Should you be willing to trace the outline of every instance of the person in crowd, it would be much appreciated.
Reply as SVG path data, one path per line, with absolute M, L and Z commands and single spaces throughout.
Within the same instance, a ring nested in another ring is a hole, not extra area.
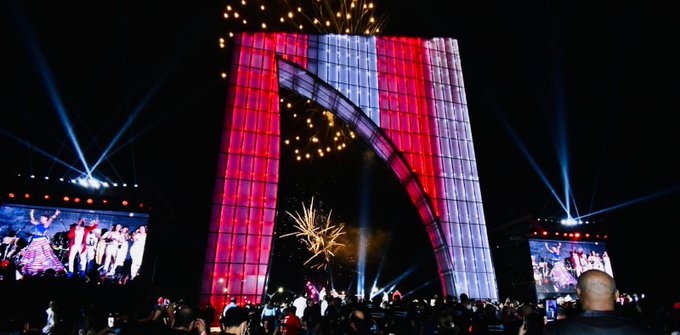
M 250 318 L 248 311 L 242 307 L 234 306 L 234 307 L 227 309 L 224 314 L 220 320 L 220 327 L 223 334 L 242 335 L 246 335 Z
M 524 317 L 524 320 L 522 325 L 519 329 L 518 335 L 539 335 L 543 334 L 545 321 L 544 320 L 544 316 L 540 314 L 535 312 L 531 312 Z
M 472 334 L 503 334 L 504 330 L 504 327 L 500 320 L 496 317 L 497 313 L 496 308 L 493 304 L 489 304 L 479 303 L 477 309 L 474 315 L 472 323 Z
M 89 226 L 85 226 L 86 220 L 81 217 L 76 225 L 71 227 L 68 233 L 69 242 L 68 251 L 68 270 L 70 274 L 74 274 L 74 268 L 76 256 L 79 256 L 79 267 L 81 272 L 86 271 L 87 259 L 87 237 L 93 230 L 97 228 L 98 224 L 97 220 L 92 221 Z
M 50 301 L 47 309 L 46 310 L 47 317 L 45 326 L 41 329 L 43 334 L 56 334 L 57 323 L 59 319 L 57 315 L 57 304 L 55 300 Z
M 208 334 L 205 320 L 197 318 L 193 308 L 192 307 L 179 303 L 174 314 L 174 321 L 169 334 L 176 335 L 195 334 L 202 335 Z
M 396 301 L 397 299 L 401 300 L 402 296 L 401 292 L 399 290 L 395 290 L 392 294 L 392 301 Z
M 157 300 L 148 316 L 138 320 L 138 324 L 142 326 L 145 330 L 144 333 L 158 333 L 170 328 L 175 324 L 175 318 L 176 304 L 171 301 L 168 298 L 161 296 Z
M 293 302 L 293 306 L 297 307 L 296 308 L 296 314 L 299 319 L 302 320 L 304 315 L 304 311 L 307 306 L 307 298 L 303 295 L 299 295 Z
M 297 309 L 294 305 L 288 307 L 280 323 L 280 326 L 274 334 L 291 335 L 297 335 L 302 333 L 302 324 L 300 318 L 296 315 Z
M 22 275 L 33 275 L 44 272 L 49 269 L 53 269 L 56 272 L 64 271 L 64 266 L 54 253 L 47 236 L 47 231 L 53 220 L 57 218 L 60 213 L 58 209 L 51 216 L 48 214 L 42 214 L 39 220 L 35 219 L 34 214 L 35 210 L 31 208 L 30 215 L 30 223 L 33 224 L 35 229 L 30 242 L 23 252 L 23 256 L 21 260 Z
M 456 335 L 461 333 L 461 329 L 455 324 L 455 320 L 452 313 L 452 309 L 448 308 L 437 310 L 435 317 L 436 317 L 436 334 L 441 335 Z M 464 331 L 467 332 L 467 330 Z
M 565 335 L 576 334 L 628 334 L 632 335 L 655 334 L 649 328 L 633 322 L 629 319 L 623 318 L 616 310 L 616 304 L 619 294 L 614 279 L 604 271 L 593 269 L 584 272 L 579 278 L 576 291 L 583 311 L 580 315 L 548 323 L 543 334 L 561 334 Z
M 262 307 L 261 318 L 262 326 L 266 334 L 269 335 L 273 334 L 274 331 L 278 325 L 279 309 L 274 305 L 271 299 Z
M 312 298 L 307 298 L 307 305 L 303 313 L 303 317 L 301 320 L 303 325 L 303 329 L 305 329 L 307 333 L 311 334 L 317 332 L 320 321 L 321 314 L 320 307 Z
M 318 299 L 319 299 L 319 303 L 325 300 L 325 298 L 327 294 L 326 288 L 324 287 L 323 286 L 319 292 Z
M 459 296 L 459 303 L 453 307 L 453 315 L 455 323 L 462 332 L 467 332 L 472 322 L 473 314 L 472 307 L 472 303 L 466 293 L 461 293 Z
M 371 334 L 371 323 L 368 318 L 361 309 L 355 309 L 350 313 L 349 318 L 349 330 L 350 330 L 349 334 L 363 335 L 367 335 Z
M 223 317 L 227 311 L 232 308 L 237 307 L 236 301 L 236 297 L 233 297 L 230 299 L 230 303 L 225 306 L 221 314 Z

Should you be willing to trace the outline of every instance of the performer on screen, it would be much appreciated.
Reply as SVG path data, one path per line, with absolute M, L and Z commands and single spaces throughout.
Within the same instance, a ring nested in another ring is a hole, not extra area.
M 30 210 L 30 221 L 35 227 L 30 243 L 26 247 L 21 262 L 22 270 L 22 274 L 27 275 L 34 275 L 43 272 L 48 269 L 52 269 L 58 272 L 63 271 L 64 267 L 55 254 L 50 244 L 47 234 L 47 230 L 52 222 L 61 212 L 57 209 L 53 215 L 45 214 L 41 215 L 39 221 L 34 218 L 34 209 Z
M 86 253 L 86 272 L 90 272 L 93 268 L 97 268 L 96 260 L 95 259 L 97 251 L 97 245 L 100 237 L 100 233 L 101 233 L 100 229 L 95 229 L 86 234 L 85 241 L 87 245 L 85 255 Z
M 581 263 L 581 258 L 578 252 L 575 247 L 572 250 L 570 255 L 573 266 L 574 274 L 576 278 L 580 277 L 580 276 L 583 271 L 583 267 Z
M 130 256 L 132 261 L 131 266 L 130 278 L 133 279 L 138 275 L 142 263 L 147 233 L 146 230 L 146 226 L 143 225 L 138 227 L 132 237 L 133 242 L 130 248 Z
M 70 231 L 68 233 L 69 242 L 68 253 L 68 270 L 70 274 L 74 273 L 74 264 L 76 256 L 79 256 L 79 267 L 81 272 L 86 271 L 87 259 L 87 235 L 98 226 L 98 220 L 92 221 L 90 226 L 85 226 L 85 219 L 81 218 L 77 224 L 71 227 Z
M 10 231 L 7 236 L 3 237 L 0 246 L 0 259 L 5 260 L 9 260 L 12 256 L 12 251 L 15 249 L 16 243 L 18 239 L 16 231 Z
M 118 250 L 124 238 L 122 232 L 122 224 L 115 224 L 112 229 L 102 236 L 106 246 L 104 252 L 104 259 L 103 272 L 108 276 L 113 276 L 115 272 L 116 257 L 118 253 Z
M 602 258 L 604 265 L 604 271 L 608 274 L 613 277 L 613 273 L 610 259 L 608 254 L 607 251 L 604 251 L 602 257 Z
M 574 288 L 577 282 L 575 278 L 571 275 L 565 266 L 560 254 L 562 245 L 560 241 L 557 245 L 550 247 L 546 241 L 545 246 L 550 253 L 551 260 L 552 264 L 552 268 L 549 275 L 551 280 L 558 290 L 567 288 L 572 285 Z

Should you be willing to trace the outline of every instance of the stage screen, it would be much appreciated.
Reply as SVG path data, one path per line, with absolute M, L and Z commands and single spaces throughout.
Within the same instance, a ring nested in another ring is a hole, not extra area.
M 146 243 L 146 233 L 149 217 L 148 213 L 123 212 L 92 209 L 65 208 L 8 204 L 2 204 L 0 208 L 0 236 L 2 240 L 0 247 L 0 256 L 4 269 L 12 268 L 11 275 L 18 280 L 33 276 L 49 275 L 60 276 L 80 276 L 123 284 L 137 277 L 143 265 L 144 250 Z M 9 271 L 3 271 L 3 279 L 7 279 Z
M 590 269 L 598 269 L 606 272 L 613 276 L 611 264 L 605 244 L 601 242 L 585 241 L 559 240 L 529 239 L 530 252 L 537 297 L 539 300 L 548 297 L 557 297 L 569 295 L 575 299 L 577 277 L 583 272 Z

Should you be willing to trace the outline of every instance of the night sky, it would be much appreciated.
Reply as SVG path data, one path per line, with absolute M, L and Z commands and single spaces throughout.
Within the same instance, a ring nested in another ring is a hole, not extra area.
M 596 228 L 610 234 L 609 247 L 620 288 L 661 298 L 680 297 L 671 273 L 677 252 L 673 248 L 680 165 L 676 156 L 678 139 L 675 122 L 678 54 L 672 44 L 670 10 L 657 4 L 613 3 L 554 3 L 547 1 L 474 3 L 442 2 L 391 2 L 384 7 L 391 17 L 385 35 L 453 37 L 458 40 L 487 223 L 496 254 L 529 253 L 508 240 L 540 219 L 564 217 L 545 180 L 562 196 L 564 187 L 559 156 L 568 157 L 568 172 L 575 201 L 581 213 L 612 209 L 594 216 Z M 225 68 L 226 52 L 218 48 L 217 38 L 225 35 L 220 2 L 183 3 L 151 1 L 41 3 L 10 0 L 2 3 L 3 72 L 0 179 L 6 185 L 16 182 L 16 174 L 61 177 L 67 169 L 26 146 L 28 144 L 78 167 L 78 160 L 57 112 L 62 107 L 89 161 L 93 161 L 128 123 L 100 171 L 112 179 L 136 183 L 167 211 L 152 230 L 163 241 L 158 266 L 179 287 L 198 287 L 210 210 L 226 87 L 219 75 Z M 333 216 L 352 227 L 358 223 L 362 194 L 369 192 L 369 215 L 376 253 L 386 252 L 381 278 L 390 278 L 417 266 L 415 274 L 403 283 L 403 293 L 436 278 L 436 269 L 427 237 L 402 189 L 360 142 L 346 152 L 312 164 L 298 164 L 282 155 L 279 203 L 296 210 L 301 202 L 315 195 L 326 210 L 333 209 Z M 279 283 L 295 289 L 305 271 L 285 262 L 286 256 L 278 244 L 294 248 L 292 241 L 276 240 L 270 287 Z M 502 297 L 512 294 L 507 264 L 496 263 Z M 351 284 L 350 268 L 338 269 L 344 283 Z M 424 293 L 439 290 L 438 280 L 422 289 Z M 49 78 L 53 94 L 44 83 L 43 77 Z M 282 270 L 282 266 L 293 266 L 293 271 Z

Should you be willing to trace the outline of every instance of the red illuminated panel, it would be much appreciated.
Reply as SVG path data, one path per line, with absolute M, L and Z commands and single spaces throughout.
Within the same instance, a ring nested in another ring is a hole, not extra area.
M 241 304 L 246 302 L 259 303 L 264 292 L 273 232 L 278 176 L 280 129 L 278 86 L 275 55 L 279 53 L 289 60 L 306 67 L 306 37 L 301 35 L 250 33 L 235 36 L 233 62 L 230 72 L 225 113 L 225 123 L 222 137 L 210 229 L 209 247 L 214 249 L 207 252 L 202 293 L 205 299 L 218 308 L 223 307 L 231 297 L 236 297 Z
M 430 126 L 432 117 L 428 105 L 426 83 L 427 66 L 422 40 L 409 38 L 383 38 L 376 39 L 378 58 L 379 90 L 381 113 L 381 126 L 386 132 L 394 144 L 403 154 L 413 172 L 417 175 L 424 190 L 431 198 L 436 198 L 434 181 L 432 140 Z M 439 212 L 437 205 L 433 203 L 435 213 Z
M 363 78 L 377 78 L 379 100 L 380 113 L 373 122 L 357 106 L 365 106 L 350 99 L 368 96 L 365 85 L 338 77 L 333 87 L 307 70 L 308 38 L 302 35 L 285 34 L 243 33 L 235 36 L 227 96 L 224 131 L 221 142 L 202 295 L 209 298 L 214 306 L 221 307 L 233 296 L 244 302 L 259 302 L 265 288 L 274 222 L 278 176 L 280 128 L 278 85 L 286 86 L 332 110 L 358 132 L 390 167 L 404 187 L 423 220 L 434 249 L 445 294 L 466 293 L 472 297 L 497 298 L 493 268 L 491 262 L 457 45 L 453 39 L 382 38 L 366 37 L 366 42 L 352 39 L 354 44 L 363 47 L 347 50 L 327 43 L 348 39 L 319 37 L 310 53 L 315 71 L 326 70 L 331 79 L 337 73 L 347 73 L 345 59 L 358 59 L 378 66 L 350 69 Z M 277 56 L 289 65 L 281 66 L 282 82 L 278 83 Z M 378 106 L 367 104 L 373 112 Z M 320 49 L 336 50 L 329 54 Z M 376 39 L 374 49 L 369 39 Z

